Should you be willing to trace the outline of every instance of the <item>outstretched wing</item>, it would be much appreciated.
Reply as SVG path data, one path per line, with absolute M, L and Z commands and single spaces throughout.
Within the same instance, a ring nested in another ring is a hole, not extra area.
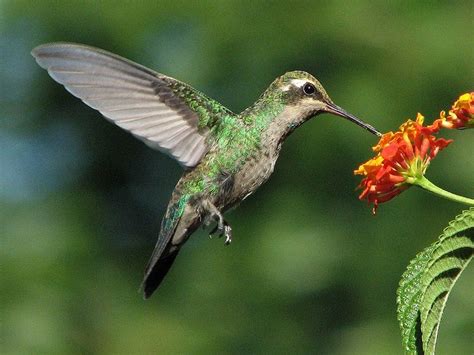
M 122 128 L 129 131 L 148 145 L 172 156 L 184 167 L 194 167 L 208 150 L 210 129 L 217 122 L 220 115 L 233 115 L 233 113 L 218 103 L 188 85 L 177 80 L 155 72 L 145 67 L 103 50 L 83 45 L 64 43 L 51 43 L 34 48 L 32 54 L 40 66 L 46 69 L 53 79 L 63 85 L 70 92 L 91 107 L 98 110 L 105 117 Z

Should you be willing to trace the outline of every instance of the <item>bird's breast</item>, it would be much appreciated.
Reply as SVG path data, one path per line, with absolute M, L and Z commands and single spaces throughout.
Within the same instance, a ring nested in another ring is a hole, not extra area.
M 264 150 L 258 152 L 250 157 L 234 175 L 232 188 L 227 197 L 229 198 L 226 204 L 235 205 L 256 191 L 262 184 L 266 182 L 273 172 L 276 161 L 278 157 L 277 152 L 273 152 L 269 150 Z

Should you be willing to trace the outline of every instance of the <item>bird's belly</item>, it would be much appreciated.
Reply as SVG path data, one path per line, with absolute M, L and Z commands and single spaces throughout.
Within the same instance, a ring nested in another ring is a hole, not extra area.
M 235 174 L 232 189 L 228 197 L 230 197 L 230 204 L 234 205 L 238 203 L 249 196 L 257 190 L 257 188 L 267 181 L 274 169 L 277 158 L 276 156 L 266 156 L 261 159 L 252 159 L 246 162 L 239 171 Z

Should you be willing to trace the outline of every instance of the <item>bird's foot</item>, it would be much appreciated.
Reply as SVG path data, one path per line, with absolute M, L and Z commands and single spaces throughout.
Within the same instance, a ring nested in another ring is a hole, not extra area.
M 210 233 L 209 237 L 212 238 L 213 235 L 217 233 L 220 239 L 224 235 L 225 236 L 225 240 L 224 245 L 229 245 L 232 241 L 232 229 L 230 225 L 224 220 L 222 226 L 219 225 L 219 222 L 216 226 Z
M 202 204 L 202 208 L 207 212 L 203 222 L 204 226 L 208 226 L 212 221 L 218 222 L 217 223 L 216 227 L 210 232 L 209 236 L 211 239 L 214 234 L 218 234 L 219 237 L 225 236 L 225 245 L 229 245 L 232 241 L 232 229 L 229 224 L 225 221 L 221 212 L 209 201 L 205 200 Z

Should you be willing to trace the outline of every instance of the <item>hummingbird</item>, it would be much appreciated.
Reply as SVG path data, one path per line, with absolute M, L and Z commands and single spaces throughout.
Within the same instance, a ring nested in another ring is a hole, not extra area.
M 346 118 L 377 136 L 381 135 L 376 129 L 347 112 L 332 101 L 321 84 L 315 77 L 304 71 L 290 71 L 275 79 L 253 105 L 237 114 L 187 84 L 104 50 L 80 44 L 68 43 L 49 43 L 34 48 L 31 53 L 40 66 L 48 71 L 50 76 L 87 105 L 97 110 L 108 120 L 132 134 L 152 148 L 164 152 L 176 160 L 185 169 L 173 192 L 162 221 L 157 242 L 146 268 L 141 288 L 145 299 L 151 296 L 163 280 L 185 242 L 200 226 L 207 227 L 215 223 L 210 235 L 224 236 L 226 246 L 232 242 L 232 229 L 222 214 L 236 206 L 256 191 L 271 175 L 285 139 L 298 127 L 313 117 L 323 113 L 329 113 Z

